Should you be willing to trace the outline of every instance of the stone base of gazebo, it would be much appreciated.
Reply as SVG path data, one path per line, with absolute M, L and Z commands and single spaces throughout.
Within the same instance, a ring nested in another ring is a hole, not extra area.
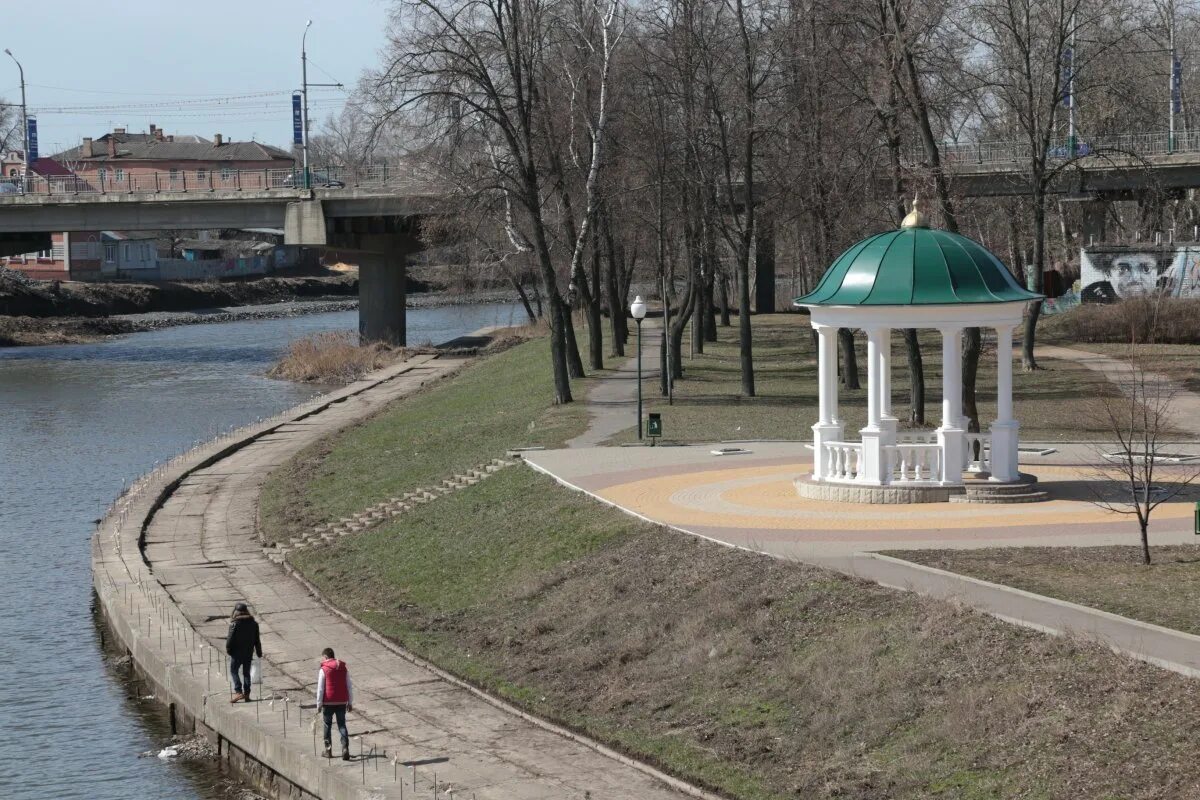
M 945 486 L 906 486 L 833 483 L 814 479 L 806 474 L 793 480 L 799 496 L 808 499 L 839 502 L 879 504 L 903 504 L 948 502 L 952 496 L 965 494 L 965 487 L 961 485 Z
M 847 483 L 834 483 L 815 479 L 810 475 L 803 475 L 793 480 L 799 497 L 822 501 L 873 504 L 899 504 L 960 502 L 993 504 L 1041 502 L 1050 499 L 1050 495 L 1036 486 L 1037 477 L 1021 472 L 1016 480 L 998 482 L 987 471 L 965 476 L 962 485 L 870 485 Z

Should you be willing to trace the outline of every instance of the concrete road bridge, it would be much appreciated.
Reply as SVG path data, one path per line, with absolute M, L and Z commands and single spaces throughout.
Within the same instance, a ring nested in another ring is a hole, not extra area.
M 1188 189 L 1200 187 L 1200 132 L 1171 136 L 1165 133 L 1123 134 L 1092 138 L 1078 137 L 1073 150 L 1067 139 L 1052 140 L 1049 150 L 1049 168 L 1061 167 L 1060 176 L 1050 185 L 1050 192 L 1058 194 L 1097 194 L 1119 199 L 1118 195 L 1132 197 L 1148 189 Z M 969 196 L 1002 196 L 1028 193 L 1029 146 L 1027 142 L 1009 140 L 985 141 L 942 144 L 940 153 L 943 165 L 957 191 Z M 923 150 L 912 150 L 905 159 L 910 166 L 926 163 Z
M 355 252 L 360 265 L 360 328 L 363 338 L 405 344 L 406 257 L 421 248 L 420 220 L 436 212 L 444 191 L 434 177 L 418 170 L 375 165 L 362 169 L 333 168 L 313 173 L 309 188 L 304 188 L 303 174 L 292 170 L 212 170 L 199 182 L 178 171 L 127 171 L 121 179 L 68 176 L 34 176 L 0 183 L 0 255 L 14 255 L 49 247 L 49 233 L 64 231 L 250 228 L 283 228 L 286 243 Z
M 1200 132 L 1177 133 L 1172 137 L 1165 132 L 1108 135 L 1100 137 L 1077 137 L 1073 148 L 1066 138 L 1050 142 L 1048 168 L 1060 170 L 1048 187 L 1051 194 L 1083 204 L 1085 240 L 1105 241 L 1109 204 L 1115 201 L 1140 199 L 1150 192 L 1164 192 L 1169 196 L 1200 187 Z M 1027 142 L 1010 140 L 943 143 L 940 152 L 943 166 L 954 192 L 971 197 L 996 197 L 1025 195 L 1029 193 L 1029 146 Z M 904 160 L 910 168 L 927 164 L 923 150 L 912 150 Z
M 405 257 L 423 246 L 419 235 L 421 220 L 437 212 L 438 202 L 445 197 L 445 182 L 419 166 L 373 165 L 361 168 L 329 167 L 312 171 L 308 189 L 299 170 L 209 170 L 200 181 L 179 171 L 124 171 L 122 177 L 32 176 L 11 182 L 0 179 L 0 255 L 18 254 L 49 248 L 48 233 L 62 231 L 204 229 L 260 227 L 284 228 L 285 243 L 358 252 L 360 265 L 360 330 L 364 338 L 404 344 Z M 776 310 L 774 226 L 769 220 L 761 220 L 755 235 L 754 308 Z

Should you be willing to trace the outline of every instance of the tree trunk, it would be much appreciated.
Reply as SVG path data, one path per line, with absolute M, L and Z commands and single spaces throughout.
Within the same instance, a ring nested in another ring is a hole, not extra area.
M 560 300 L 559 309 L 559 315 L 563 325 L 568 373 L 571 378 L 581 378 L 585 376 L 573 323 L 573 315 L 571 307 Z
M 589 349 L 589 363 L 592 370 L 598 371 L 603 369 L 603 323 L 601 311 L 601 285 L 599 239 L 598 232 L 593 228 L 591 238 L 592 250 L 590 284 L 581 294 L 588 323 Z M 589 282 L 588 276 L 581 275 L 583 284 Z
M 739 349 L 741 380 L 741 391 L 744 396 L 751 397 L 755 396 L 755 387 L 752 352 L 752 330 L 750 312 L 749 258 L 747 253 L 738 268 L 739 312 Z
M 670 375 L 668 371 L 668 361 L 667 356 L 668 338 L 669 332 L 665 323 L 666 316 L 664 314 L 664 322 L 661 328 L 659 355 L 660 377 L 660 392 L 662 397 L 668 397 L 670 393 L 670 389 L 668 383 L 670 379 Z
M 965 344 L 962 354 L 962 394 L 963 412 L 968 420 L 968 432 L 980 432 L 980 424 L 976 392 L 977 375 L 982 346 L 981 331 L 977 326 L 964 329 Z
M 719 277 L 720 283 L 720 325 L 723 327 L 730 327 L 731 325 L 728 286 L 728 276 L 723 270 Z
M 625 308 L 620 296 L 616 250 L 611 229 L 611 224 L 606 211 L 600 217 L 602 226 L 607 266 L 605 286 L 612 338 L 612 355 L 624 358 L 625 352 L 624 345 L 627 337 Z
M 843 387 L 849 390 L 857 390 L 861 388 L 854 339 L 852 330 L 847 328 L 838 328 L 838 336 L 840 345 L 842 362 L 841 380 Z
M 688 322 L 694 317 L 695 301 L 695 290 L 688 293 L 689 300 L 677 312 L 677 318 L 673 319 L 670 330 L 670 358 L 671 374 L 674 380 L 683 377 L 682 357 L 681 353 L 683 336 Z
M 563 404 L 572 402 L 569 371 L 567 367 L 566 352 L 566 324 L 569 320 L 569 316 L 562 313 L 563 303 L 557 292 L 548 292 L 550 308 L 551 336 L 551 356 L 555 389 L 555 404 Z
M 916 329 L 903 329 L 903 335 L 906 347 L 911 386 L 910 387 L 910 407 L 909 422 L 914 425 L 925 425 L 925 384 L 923 372 L 923 361 Z
M 703 323 L 703 337 L 705 342 L 717 342 L 717 314 L 714 293 L 717 269 L 714 261 L 710 259 L 704 280 L 703 293 L 702 319 Z M 724 313 L 727 317 L 727 308 Z
M 1045 242 L 1045 196 L 1041 191 L 1035 188 L 1033 200 L 1033 253 L 1034 291 L 1041 293 Z M 1025 324 L 1022 345 L 1022 365 L 1024 370 L 1031 371 L 1039 369 L 1034 353 L 1037 322 L 1042 308 L 1042 301 L 1037 301 L 1030 305 Z
M 528 294 L 521 282 L 516 277 L 510 276 L 510 281 L 517 292 L 529 320 L 530 325 L 536 324 L 537 317 L 531 304 Z
M 705 268 L 701 288 L 702 305 L 697 311 L 701 316 L 703 342 L 717 342 L 717 323 L 714 299 L 714 285 L 721 271 L 717 256 L 716 230 L 711 215 L 711 206 L 706 206 L 706 213 L 710 215 L 704 221 L 703 227 Z M 722 285 L 722 324 L 729 326 L 728 302 Z M 697 352 L 703 352 L 701 347 L 697 347 Z
M 1152 562 L 1148 539 L 1148 520 L 1140 517 L 1139 521 L 1142 556 L 1142 563 L 1149 566 Z
M 538 319 L 544 318 L 544 311 L 542 295 L 540 288 L 537 282 L 535 281 L 532 288 L 534 293 L 534 299 L 536 306 L 536 315 Z
M 603 370 L 603 320 L 599 300 L 595 299 L 590 303 L 586 305 L 589 333 L 589 359 L 591 368 L 596 371 Z

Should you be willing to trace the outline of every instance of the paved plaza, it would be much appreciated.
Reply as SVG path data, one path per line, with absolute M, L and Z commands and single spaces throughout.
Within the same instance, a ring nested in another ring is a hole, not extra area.
M 890 586 L 969 606 L 1014 623 L 1051 633 L 1077 635 L 1098 641 L 1122 653 L 1200 678 L 1200 637 L 1054 599 L 880 555 L 880 551 L 941 548 L 1136 545 L 1136 520 L 1095 506 L 1087 483 L 1103 479 L 1093 468 L 1095 448 L 1091 445 L 1056 445 L 1058 452 L 1022 460 L 1021 472 L 1035 475 L 1055 499 L 1041 503 L 1001 505 L 942 503 L 887 505 L 819 501 L 800 498 L 792 482 L 812 467 L 803 442 L 751 442 L 669 447 L 621 448 L 583 448 L 525 453 L 526 462 L 560 482 L 649 521 L 727 545 L 786 559 L 803 561 Z M 1191 501 L 1183 500 L 1161 504 L 1153 518 L 1151 540 L 1157 545 L 1194 542 Z M 739 445 L 746 453 L 714 456 L 714 450 Z M 1172 449 L 1200 453 L 1193 445 Z
M 757 442 L 739 444 L 747 453 L 715 456 L 713 450 L 734 445 L 722 444 L 643 448 L 588 448 L 527 453 L 526 461 L 566 483 L 645 518 L 706 537 L 781 556 L 812 560 L 864 551 L 916 548 L 1135 544 L 1135 519 L 1096 506 L 1089 483 L 1102 479 L 1085 459 L 1096 458 L 1088 445 L 1058 445 L 1059 452 L 1022 461 L 1022 472 L 1034 475 L 1054 499 L 1049 502 L 1007 505 L 940 503 L 886 505 L 833 502 L 800 498 L 792 482 L 812 470 L 810 453 L 800 442 Z M 1192 541 L 1192 504 L 1183 499 L 1161 505 L 1153 517 L 1152 534 L 1157 544 Z

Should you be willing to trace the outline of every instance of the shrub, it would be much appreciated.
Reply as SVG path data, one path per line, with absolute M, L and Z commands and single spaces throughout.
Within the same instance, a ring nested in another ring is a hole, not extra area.
M 1046 338 L 1065 342 L 1114 343 L 1128 343 L 1133 339 L 1140 343 L 1185 344 L 1200 343 L 1200 299 L 1148 298 L 1132 298 L 1111 304 L 1087 304 L 1055 316 L 1045 318 L 1039 327 Z
M 371 371 L 395 362 L 402 355 L 402 351 L 380 343 L 360 344 L 357 333 L 346 331 L 328 331 L 315 334 L 292 342 L 286 354 L 267 373 L 271 377 L 304 382 L 331 383 L 347 383 L 357 379 Z

